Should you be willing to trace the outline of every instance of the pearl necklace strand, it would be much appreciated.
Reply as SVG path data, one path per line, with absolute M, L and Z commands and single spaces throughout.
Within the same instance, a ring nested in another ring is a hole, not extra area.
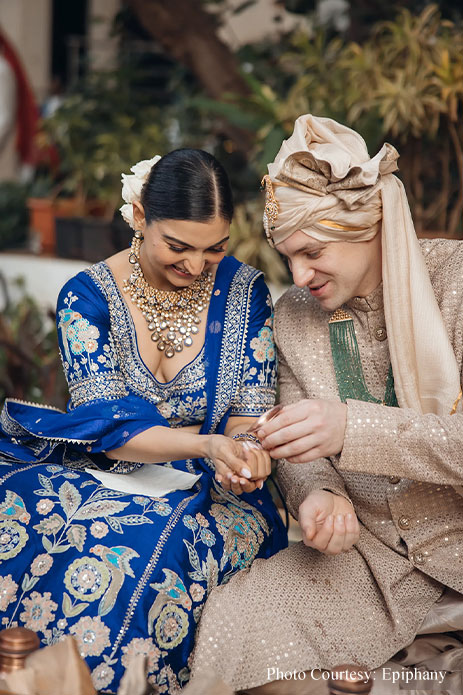
M 146 281 L 139 261 L 140 255 L 140 248 L 143 241 L 143 235 L 141 231 L 136 231 L 132 240 L 129 258 L 129 262 L 133 267 L 133 271 L 129 278 L 125 280 L 123 286 L 124 292 L 130 292 L 131 299 L 140 309 L 143 316 L 147 322 L 152 341 L 157 344 L 157 349 L 164 352 L 167 358 L 172 358 L 176 352 L 181 352 L 183 348 L 193 346 L 193 336 L 199 332 L 198 326 L 201 322 L 200 313 L 208 306 L 214 285 L 211 272 L 204 273 L 189 286 L 175 291 L 165 291 L 154 288 Z

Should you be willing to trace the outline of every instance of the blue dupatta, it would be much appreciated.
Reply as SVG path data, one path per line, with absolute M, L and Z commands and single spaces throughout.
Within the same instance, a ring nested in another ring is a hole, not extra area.
M 127 334 L 126 343 L 130 343 L 131 358 L 136 373 L 127 386 L 120 373 L 112 375 L 107 384 L 83 379 L 74 386 L 70 383 L 71 399 L 66 413 L 54 408 L 7 399 L 0 420 L 0 452 L 6 460 L 26 462 L 46 462 L 80 468 L 92 465 L 106 471 L 114 465 L 101 452 L 120 447 L 137 434 L 155 425 L 170 427 L 169 423 L 147 397 L 152 376 L 139 356 L 133 320 L 107 265 L 103 262 L 86 271 L 80 273 L 63 287 L 58 300 L 57 320 L 62 357 L 65 366 L 70 357 L 69 349 L 63 336 L 63 329 L 73 316 L 71 299 L 81 284 L 88 294 L 88 272 L 96 283 L 91 289 L 89 300 L 97 306 L 102 303 L 109 306 L 112 328 L 119 329 L 123 326 Z M 239 262 L 234 257 L 224 257 L 218 268 L 208 313 L 204 347 L 207 382 L 207 414 L 200 433 L 223 432 L 229 417 L 232 403 L 238 398 L 244 363 L 245 339 L 254 322 L 262 324 L 262 310 L 265 310 L 268 293 L 260 271 Z M 274 385 L 270 377 L 268 388 L 256 389 L 244 415 L 257 416 L 273 405 Z M 119 467 L 118 472 L 130 472 L 136 464 Z

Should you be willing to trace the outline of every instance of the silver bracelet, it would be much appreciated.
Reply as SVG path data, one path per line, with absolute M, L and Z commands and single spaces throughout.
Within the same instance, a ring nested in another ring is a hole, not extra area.
M 239 433 L 232 436 L 233 440 L 242 442 L 246 448 L 256 448 L 261 449 L 262 445 L 258 437 L 251 433 L 247 432 Z

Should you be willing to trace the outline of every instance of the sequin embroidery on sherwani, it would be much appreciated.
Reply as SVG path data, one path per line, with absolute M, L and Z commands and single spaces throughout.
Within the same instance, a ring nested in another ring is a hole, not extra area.
M 208 600 L 199 629 L 193 672 L 210 667 L 237 690 L 268 683 L 268 667 L 285 672 L 334 667 L 345 662 L 377 668 L 412 641 L 429 610 L 447 587 L 463 595 L 463 412 L 443 416 L 418 415 L 413 410 L 348 399 L 347 427 L 342 455 L 305 464 L 280 463 L 279 478 L 291 513 L 297 518 L 299 505 L 312 490 L 326 489 L 351 499 L 361 525 L 360 539 L 351 551 L 330 557 L 297 543 L 266 561 L 258 561 L 224 587 L 217 588 Z M 280 400 L 286 404 L 306 398 L 340 399 L 330 347 L 329 319 L 306 289 L 293 287 L 276 303 L 275 336 L 279 351 Z M 463 361 L 463 242 L 443 240 L 420 241 L 439 307 L 461 372 Z M 379 401 L 383 400 L 390 362 L 381 285 L 369 297 L 352 299 L 343 309 L 352 315 L 367 389 Z

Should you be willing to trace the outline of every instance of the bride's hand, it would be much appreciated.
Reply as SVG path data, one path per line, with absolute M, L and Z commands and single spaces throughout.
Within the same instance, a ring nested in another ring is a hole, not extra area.
M 270 456 L 262 450 L 245 448 L 242 443 L 224 435 L 211 435 L 208 444 L 207 457 L 213 461 L 216 469 L 216 479 L 226 491 L 231 490 L 238 495 L 243 492 L 252 493 L 257 487 L 261 488 L 265 479 L 270 471 Z
M 213 434 L 208 437 L 205 456 L 213 461 L 217 474 L 225 476 L 230 472 L 242 478 L 249 479 L 252 477 L 251 469 L 246 463 L 246 458 L 244 450 L 240 443 L 224 435 Z
M 262 489 L 264 483 L 271 471 L 271 459 L 268 452 L 260 448 L 248 448 L 242 443 L 243 448 L 245 452 L 246 464 L 251 469 L 251 479 L 247 480 L 230 471 L 226 473 L 226 476 L 216 475 L 216 477 L 226 491 L 231 490 L 238 495 L 244 492 L 251 493 L 257 488 Z

